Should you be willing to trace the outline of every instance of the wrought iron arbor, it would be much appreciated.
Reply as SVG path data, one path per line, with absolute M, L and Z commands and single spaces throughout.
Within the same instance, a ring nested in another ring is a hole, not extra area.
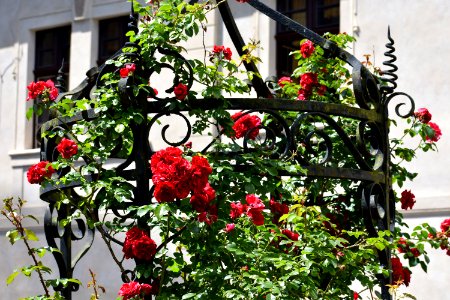
M 372 236 L 377 236 L 378 230 L 393 230 L 395 209 L 391 189 L 389 165 L 388 116 L 388 104 L 394 96 L 403 95 L 408 97 L 411 107 L 404 117 L 414 112 L 414 103 L 406 94 L 394 92 L 396 80 L 393 50 L 393 40 L 387 45 L 390 50 L 387 55 L 392 59 L 384 65 L 391 67 L 389 71 L 384 72 L 388 85 L 380 86 L 380 82 L 354 56 L 306 28 L 256 0 L 249 0 L 248 4 L 255 9 L 303 36 L 324 49 L 326 56 L 340 59 L 348 63 L 352 70 L 353 89 L 358 107 L 350 107 L 345 105 L 310 101 L 294 101 L 274 98 L 266 82 L 255 76 L 251 84 L 259 97 L 253 99 L 247 98 L 231 98 L 226 100 L 230 103 L 229 108 L 269 114 L 280 123 L 278 132 L 266 127 L 267 136 L 282 135 L 283 146 L 279 147 L 275 156 L 279 159 L 296 148 L 298 143 L 310 144 L 312 135 L 319 135 L 324 140 L 321 158 L 297 157 L 298 163 L 307 169 L 307 177 L 322 177 L 351 180 L 359 183 L 362 217 L 368 231 Z M 132 152 L 114 171 L 134 184 L 132 205 L 141 205 L 153 197 L 153 189 L 150 185 L 151 173 L 148 160 L 154 152 L 149 143 L 149 131 L 160 116 L 171 115 L 183 118 L 188 129 L 185 137 L 177 142 L 169 142 L 163 129 L 161 138 L 171 145 L 178 146 L 187 142 L 191 134 L 191 126 L 188 119 L 179 111 L 167 111 L 165 105 L 168 100 L 156 97 L 151 102 L 143 95 L 134 96 L 131 90 L 133 83 L 130 78 L 122 78 L 119 83 L 119 92 L 122 103 L 141 111 L 143 115 L 153 115 L 141 123 L 130 123 L 134 143 Z M 75 219 L 77 230 L 70 224 L 61 229 L 57 222 L 72 213 L 74 208 L 68 205 L 63 205 L 57 209 L 55 203 L 61 190 L 75 198 L 83 197 L 76 192 L 76 184 L 42 187 L 40 197 L 49 204 L 45 219 L 45 232 L 48 244 L 62 251 L 54 254 L 62 278 L 70 278 L 78 261 L 91 247 L 94 237 L 94 230 L 90 229 L 82 219 Z M 333 161 L 333 145 L 331 140 L 323 131 L 314 130 L 304 135 L 299 133 L 302 125 L 311 116 L 318 118 L 336 133 L 354 159 L 356 168 L 343 168 Z M 87 77 L 78 87 L 71 91 L 65 92 L 61 75 L 58 79 L 59 98 L 70 96 L 72 100 L 89 98 L 104 74 L 113 70 L 113 65 L 104 65 L 87 71 Z M 57 117 L 43 124 L 42 131 L 71 127 L 82 120 L 89 121 L 98 117 L 94 110 L 88 109 L 70 118 L 62 119 Z M 226 1 L 218 6 L 226 27 L 240 56 L 245 45 Z M 166 49 L 158 49 L 161 53 L 179 58 L 185 62 L 180 69 L 175 70 L 173 66 L 166 66 L 175 73 L 174 86 L 179 82 L 179 71 L 189 78 L 189 88 L 192 84 L 193 74 L 188 62 L 182 58 L 180 54 Z M 41 145 L 41 160 L 55 161 L 57 156 L 55 139 L 44 136 Z M 150 77 L 154 71 L 146 67 L 139 56 L 138 52 L 124 53 L 120 49 L 112 58 L 122 55 L 129 57 L 142 71 L 144 76 Z M 339 116 L 359 121 L 358 130 L 351 136 L 331 116 Z M 216 101 L 203 101 L 191 102 L 191 108 L 213 109 L 218 105 Z M 298 118 L 289 126 L 280 115 L 280 111 L 298 111 Z M 379 251 L 380 265 L 390 268 L 390 251 Z M 391 299 L 386 287 L 390 279 L 380 276 L 383 299 Z M 72 241 L 85 240 L 85 245 L 77 255 L 72 254 Z M 137 16 L 131 11 L 129 29 L 137 32 Z M 71 293 L 79 288 L 72 284 L 70 288 L 61 290 L 66 299 L 71 299 Z M 118 212 L 124 207 L 110 207 L 113 212 L 125 221 L 128 217 Z M 245 63 L 246 70 L 257 72 L 256 65 Z M 92 181 L 96 180 L 96 174 L 86 174 L 85 179 Z M 138 48 L 137 43 L 125 43 L 124 48 Z M 243 151 L 249 150 L 244 141 Z M 115 242 L 122 245 L 122 242 L 110 237 Z M 299 174 L 284 174 L 292 177 Z M 401 116 L 398 105 L 397 114 Z

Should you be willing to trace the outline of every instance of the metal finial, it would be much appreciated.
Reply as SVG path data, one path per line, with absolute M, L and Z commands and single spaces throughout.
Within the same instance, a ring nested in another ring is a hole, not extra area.
M 56 83 L 55 87 L 58 89 L 59 93 L 67 92 L 66 91 L 66 83 L 64 78 L 64 74 L 63 70 L 64 66 L 64 57 L 62 60 L 60 69 L 58 71 L 56 79 Z
M 399 77 L 394 73 L 399 69 L 394 63 L 397 59 L 394 53 L 395 52 L 394 41 L 390 33 L 390 26 L 388 26 L 388 30 L 387 34 L 389 42 L 385 45 L 388 50 L 383 54 L 390 59 L 386 60 L 382 64 L 390 68 L 382 71 L 383 77 L 380 79 L 388 84 L 380 88 L 381 92 L 385 95 L 392 94 L 397 87 L 396 81 Z

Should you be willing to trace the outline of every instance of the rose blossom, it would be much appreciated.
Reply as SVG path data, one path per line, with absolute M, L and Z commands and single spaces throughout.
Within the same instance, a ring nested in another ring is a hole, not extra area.
M 178 84 L 178 85 L 174 87 L 174 92 L 176 99 L 180 100 L 184 100 L 188 94 L 188 88 L 185 84 L 181 83 Z
M 137 296 L 147 295 L 151 294 L 152 290 L 152 286 L 148 284 L 141 284 L 138 282 L 132 281 L 128 283 L 124 283 L 121 287 L 118 293 L 120 297 L 121 295 L 123 300 L 128 300 L 133 298 Z
M 230 213 L 230 217 L 233 219 L 240 217 L 247 209 L 247 205 L 243 204 L 239 202 L 233 202 L 230 204 L 231 208 Z
M 231 60 L 232 54 L 232 52 L 230 48 L 225 48 L 223 51 L 224 58 L 227 60 Z
M 401 194 L 401 198 L 400 200 L 401 204 L 401 208 L 406 210 L 409 208 L 411 210 L 416 202 L 415 199 L 415 195 L 409 190 L 404 190 Z
M 432 116 L 428 110 L 427 108 L 419 108 L 414 114 L 417 119 L 421 122 L 425 124 L 426 124 L 431 120 Z
M 400 253 L 404 253 L 408 251 L 409 249 L 409 247 L 406 239 L 402 237 L 401 237 L 398 242 L 397 244 L 398 246 L 397 251 Z
M 248 133 L 248 138 L 254 140 L 258 136 L 259 132 L 259 128 L 258 128 L 261 124 L 261 119 L 255 115 L 245 114 L 245 116 L 242 112 L 238 112 L 231 116 L 231 117 L 235 122 L 232 128 L 235 133 L 235 138 L 240 138 L 246 136 Z
M 273 216 L 272 222 L 275 224 L 279 224 L 279 220 L 282 215 L 289 213 L 289 209 L 288 205 L 278 202 L 273 199 L 271 199 L 269 203 L 269 206 Z
M 219 54 L 224 50 L 224 46 L 222 45 L 223 46 L 214 45 L 213 50 L 214 53 Z
M 302 55 L 303 58 L 309 58 L 312 54 L 314 52 L 315 48 L 313 44 L 309 39 L 301 44 L 300 51 Z
M 305 89 L 301 89 L 298 91 L 298 95 L 297 99 L 303 101 L 307 100 L 308 98 L 309 96 L 310 98 L 311 92 Z
M 132 64 L 128 64 L 124 67 L 120 69 L 120 74 L 121 78 L 125 78 L 129 76 L 133 75 L 134 71 L 135 71 L 136 67 L 134 63 L 130 63 Z
M 58 143 L 57 149 L 60 153 L 63 158 L 68 159 L 75 155 L 78 151 L 78 147 L 76 143 L 72 140 L 65 138 L 63 138 L 59 144 Z
M 317 75 L 316 73 L 309 72 L 302 74 L 300 80 L 300 84 L 304 90 L 311 91 L 313 87 L 317 85 L 318 84 L 318 80 Z
M 289 238 L 290 239 L 294 241 L 298 241 L 299 237 L 299 234 L 296 233 L 291 231 L 292 230 L 284 229 L 282 230 L 282 234 Z
M 225 231 L 226 232 L 228 233 L 234 230 L 235 228 L 235 224 L 233 223 L 228 223 L 230 224 L 226 224 Z
M 410 250 L 410 254 L 411 252 L 415 258 L 416 257 L 420 256 L 420 251 L 416 248 L 411 248 Z
M 426 141 L 430 143 L 433 142 L 437 142 L 440 138 L 442 134 L 442 133 L 438 125 L 432 122 L 428 122 L 428 126 L 434 131 L 434 135 L 430 136 L 426 136 Z
M 28 169 L 27 174 L 27 178 L 29 183 L 32 184 L 39 184 L 44 181 L 45 178 L 50 178 L 51 176 L 55 171 L 49 161 L 42 161 L 32 166 Z
M 258 226 L 264 224 L 264 217 L 262 213 L 262 210 L 266 207 L 263 203 L 260 198 L 253 194 L 250 194 L 246 196 L 247 208 L 247 213 L 246 211 L 247 216 L 251 219 L 254 224 Z
M 353 298 L 354 300 L 358 300 L 359 299 L 359 295 L 355 290 L 353 293 Z
M 150 261 L 156 253 L 156 243 L 149 237 L 145 231 L 135 226 L 127 232 L 122 250 L 126 259 L 135 258 L 143 260 Z
M 42 81 L 35 82 L 31 82 L 27 87 L 28 91 L 28 96 L 26 100 L 26 101 L 30 100 L 34 100 L 40 97 L 42 101 L 42 102 L 46 102 L 55 100 L 56 99 L 58 95 L 58 91 L 55 86 L 53 81 L 51 80 L 47 80 L 46 82 Z
M 411 273 L 408 268 L 403 267 L 402 263 L 401 263 L 399 258 L 395 257 L 392 257 L 391 259 L 393 283 L 396 284 L 400 284 L 402 283 L 406 285 L 404 286 L 408 286 L 410 282 L 410 277 Z
M 447 233 L 447 235 L 450 235 L 450 232 L 448 232 L 450 227 L 450 217 L 449 219 L 445 219 L 440 225 L 440 227 L 443 233 Z
M 291 78 L 286 76 L 282 77 L 278 80 L 278 84 L 282 89 L 287 83 L 291 83 L 293 82 Z
M 327 87 L 324 85 L 320 84 L 317 90 L 317 94 L 320 96 L 323 96 L 327 90 Z

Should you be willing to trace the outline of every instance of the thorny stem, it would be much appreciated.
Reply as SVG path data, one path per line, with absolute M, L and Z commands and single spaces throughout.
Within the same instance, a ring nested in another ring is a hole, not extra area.
M 40 265 L 32 249 L 27 240 L 25 233 L 25 229 L 22 225 L 22 218 L 20 217 L 22 214 L 22 207 L 19 203 L 17 216 L 14 211 L 10 205 L 6 205 L 7 208 L 10 214 L 6 214 L 4 210 L 2 213 L 16 228 L 23 240 L 26 247 L 28 251 L 29 256 L 31 256 L 36 267 L 36 271 L 38 274 L 40 282 L 45 292 L 45 297 L 50 297 L 49 291 L 45 283 L 43 276 L 39 267 Z

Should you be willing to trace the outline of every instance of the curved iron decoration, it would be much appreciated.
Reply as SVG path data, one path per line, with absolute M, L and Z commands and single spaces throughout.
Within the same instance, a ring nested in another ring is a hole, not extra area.
M 295 101 L 274 98 L 266 83 L 257 76 L 253 77 L 252 86 L 258 94 L 257 98 L 236 98 L 226 99 L 229 109 L 243 110 L 245 114 L 256 112 L 274 119 L 277 127 L 260 126 L 250 129 L 245 135 L 240 152 L 223 153 L 225 158 L 251 151 L 257 146 L 250 138 L 250 133 L 255 130 L 262 130 L 260 146 L 265 147 L 269 157 L 281 159 L 296 151 L 301 144 L 306 153 L 296 155 L 297 162 L 307 170 L 307 177 L 322 177 L 348 179 L 360 183 L 360 197 L 364 223 L 371 236 L 377 236 L 378 230 L 393 230 L 395 207 L 391 188 L 388 118 L 388 105 L 395 96 L 406 96 L 409 102 L 408 113 L 401 113 L 400 108 L 407 103 L 399 103 L 395 109 L 398 116 L 407 117 L 414 112 L 414 101 L 409 95 L 395 91 L 396 85 L 394 43 L 389 31 L 386 56 L 391 59 L 383 64 L 391 68 L 383 73 L 387 78 L 377 78 L 352 55 L 336 45 L 257 0 L 248 0 L 248 4 L 257 10 L 322 47 L 328 57 L 339 58 L 352 66 L 353 89 L 358 107 L 351 107 L 339 104 L 310 101 Z M 131 122 L 128 127 L 133 137 L 132 150 L 114 170 L 120 176 L 133 183 L 132 195 L 129 201 L 108 209 L 125 223 L 130 215 L 120 212 L 131 205 L 137 206 L 147 204 L 149 199 L 153 199 L 154 187 L 150 185 L 151 171 L 149 167 L 149 159 L 154 153 L 149 141 L 149 133 L 160 117 L 172 115 L 182 117 L 187 129 L 185 135 L 174 142 L 166 136 L 169 125 L 165 125 L 161 130 L 161 139 L 168 145 L 179 146 L 188 141 L 192 132 L 192 125 L 181 109 L 167 110 L 166 104 L 175 99 L 140 94 L 136 96 L 132 94 L 133 79 L 128 77 L 119 80 L 119 96 L 123 104 L 139 109 L 148 119 L 143 122 Z M 82 234 L 77 237 L 69 224 L 64 229 L 58 228 L 58 220 L 73 212 L 66 205 L 57 210 L 54 206 L 55 198 L 62 192 L 72 193 L 79 184 L 73 182 L 71 185 L 45 186 L 41 188 L 41 199 L 50 203 L 45 218 L 45 232 L 49 246 L 57 247 L 55 239 L 60 239 L 60 253 L 54 253 L 62 277 L 69 279 L 77 262 L 89 250 L 95 233 L 80 218 L 75 221 Z M 65 91 L 61 69 L 57 81 L 60 94 L 57 100 L 70 96 L 73 101 L 85 98 L 93 99 L 96 88 L 101 85 L 102 74 L 119 71 L 114 65 L 104 65 L 88 70 L 86 79 L 72 91 Z M 167 63 L 158 62 L 159 66 L 171 70 L 174 74 L 173 85 L 166 91 L 170 94 L 182 78 L 190 89 L 193 82 L 193 71 L 187 60 L 174 50 L 158 48 L 160 54 L 175 57 L 184 63 L 177 68 Z M 54 118 L 43 125 L 43 131 L 69 128 L 81 121 L 88 122 L 97 118 L 98 114 L 92 109 L 79 112 L 71 118 Z M 218 5 L 224 23 L 240 56 L 244 43 L 226 0 Z M 139 48 L 139 44 L 127 42 L 122 49 L 113 55 L 112 59 L 123 55 L 136 65 L 136 69 L 143 77 L 150 78 L 155 70 L 144 65 L 138 51 L 122 52 L 123 48 Z M 333 161 L 333 145 L 329 136 L 330 132 L 337 135 L 348 150 L 348 156 L 352 158 L 352 167 L 343 167 Z M 41 145 L 41 160 L 55 161 L 56 139 L 44 136 Z M 197 99 L 189 101 L 189 109 L 199 108 L 210 111 L 223 103 L 217 99 Z M 339 117 L 359 121 L 355 132 L 350 134 L 332 118 Z M 88 240 L 80 254 L 72 261 L 71 240 L 81 240 L 80 236 Z M 324 127 L 305 131 L 301 124 L 309 118 L 321 121 Z M 390 269 L 390 251 L 379 251 L 380 264 Z M 391 299 L 386 285 L 391 280 L 380 275 L 383 299 Z M 130 15 L 129 29 L 137 33 L 137 17 L 132 8 Z M 282 115 L 284 111 L 296 112 L 297 116 L 290 126 Z M 72 286 L 62 291 L 68 300 L 77 287 Z M 134 276 L 132 271 L 127 270 L 122 274 L 123 282 L 129 280 L 128 275 Z M 258 72 L 255 64 L 244 64 L 248 71 Z M 84 177 L 87 181 L 96 180 L 97 173 L 90 173 Z M 97 202 L 106 196 L 102 190 L 97 193 Z M 286 173 L 285 176 L 306 176 L 302 173 Z M 213 144 L 214 140 L 202 150 L 207 152 Z M 109 235 L 110 240 L 120 245 L 120 241 Z M 216 136 L 217 140 L 223 134 L 219 132 Z M 64 170 L 57 175 L 65 176 Z M 84 158 L 86 164 L 90 162 L 88 158 Z

